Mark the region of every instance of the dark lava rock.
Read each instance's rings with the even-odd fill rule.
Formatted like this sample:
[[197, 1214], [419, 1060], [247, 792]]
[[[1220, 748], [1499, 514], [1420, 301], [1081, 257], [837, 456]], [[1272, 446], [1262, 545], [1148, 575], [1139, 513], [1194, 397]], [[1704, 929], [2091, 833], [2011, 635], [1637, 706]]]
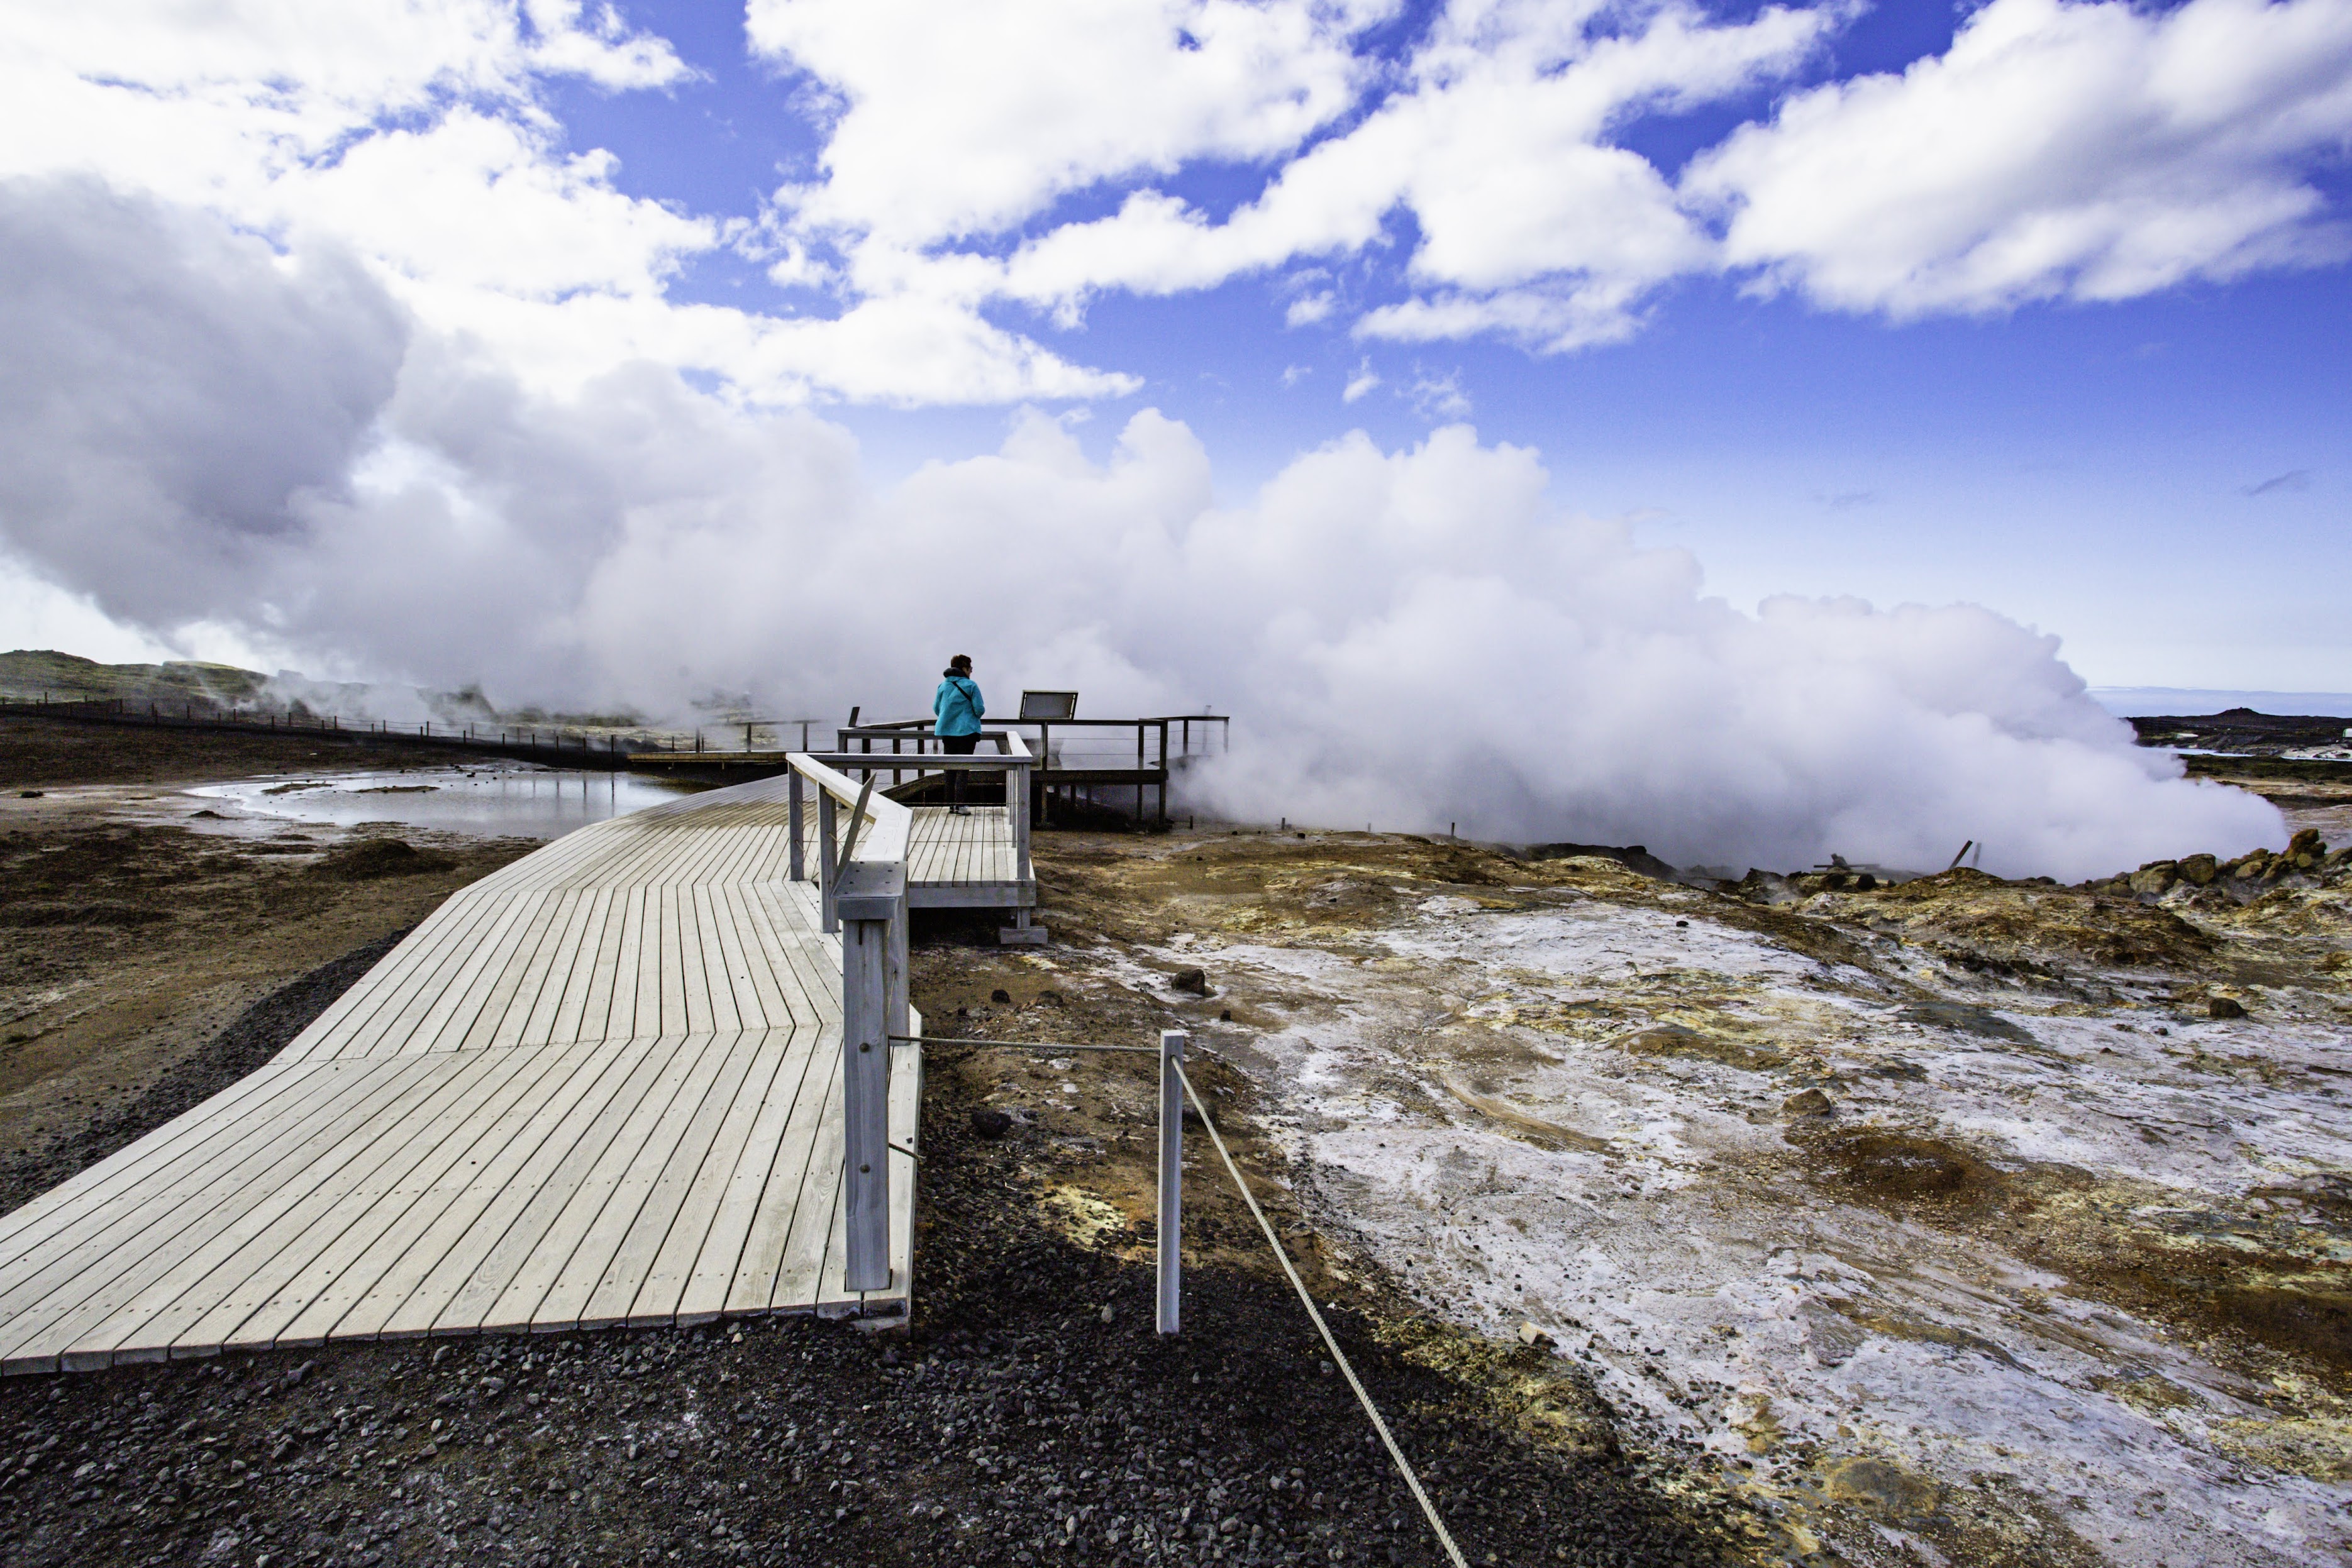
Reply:
[[1176, 970], [1169, 981], [1171, 989], [1204, 997], [1209, 994], [1210, 988], [1204, 971], [1198, 967], [1186, 967]]
[[1002, 988], [991, 991], [990, 999], [992, 1003], [1002, 1005], [1009, 1005], [1013, 999], [1009, 992]]
[[1013, 1119], [1009, 1113], [998, 1108], [982, 1106], [974, 1108], [971, 1117], [973, 1131], [981, 1137], [992, 1140], [1003, 1137], [1012, 1128]]
[[2209, 998], [2208, 1009], [2209, 1017], [2215, 1019], [2242, 1019], [2248, 1016], [2246, 1009], [2235, 999], [2223, 996], [2216, 996]]

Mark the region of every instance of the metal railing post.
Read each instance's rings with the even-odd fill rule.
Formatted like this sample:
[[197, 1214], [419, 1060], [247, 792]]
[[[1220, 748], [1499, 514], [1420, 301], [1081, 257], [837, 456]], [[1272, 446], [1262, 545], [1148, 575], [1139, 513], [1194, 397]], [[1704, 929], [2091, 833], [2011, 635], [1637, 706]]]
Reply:
[[1165, 1335], [1176, 1334], [1181, 1327], [1181, 1187], [1183, 1088], [1179, 1070], [1190, 1037], [1181, 1031], [1165, 1030], [1160, 1034], [1160, 1135], [1158, 1157], [1158, 1211], [1156, 1226], [1157, 1301], [1157, 1333]]

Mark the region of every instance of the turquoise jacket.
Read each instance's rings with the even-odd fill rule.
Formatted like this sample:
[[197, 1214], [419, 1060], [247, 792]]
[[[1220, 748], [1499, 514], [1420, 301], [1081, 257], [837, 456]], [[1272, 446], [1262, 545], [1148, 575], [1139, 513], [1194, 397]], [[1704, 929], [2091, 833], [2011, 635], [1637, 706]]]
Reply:
[[934, 734], [941, 737], [972, 735], [980, 732], [985, 709], [983, 697], [976, 683], [966, 677], [950, 675], [940, 680], [935, 694], [934, 708], [937, 718]]

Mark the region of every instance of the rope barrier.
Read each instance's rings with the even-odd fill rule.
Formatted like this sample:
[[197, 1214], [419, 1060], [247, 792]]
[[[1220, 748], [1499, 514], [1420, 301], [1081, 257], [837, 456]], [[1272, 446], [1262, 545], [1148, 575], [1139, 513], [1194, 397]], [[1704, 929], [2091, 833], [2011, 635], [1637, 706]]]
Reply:
[[893, 1034], [888, 1037], [892, 1043], [919, 1043], [928, 1045], [952, 1045], [1055, 1053], [1082, 1051], [1143, 1054], [1157, 1056], [1157, 1048], [1113, 1045], [1001, 1040]]
[[1226, 1147], [1207, 1110], [1179, 1061], [1172, 1064], [1185, 1092], [1235, 1184], [1331, 1354], [1351, 1387], [1454, 1568], [1469, 1567], [1382, 1416], [1334, 1337]]

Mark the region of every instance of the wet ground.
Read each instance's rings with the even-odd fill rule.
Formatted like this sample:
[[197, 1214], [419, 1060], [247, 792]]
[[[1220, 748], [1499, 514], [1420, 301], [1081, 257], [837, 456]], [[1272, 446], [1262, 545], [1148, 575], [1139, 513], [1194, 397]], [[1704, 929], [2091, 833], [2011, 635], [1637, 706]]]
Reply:
[[1185, 1007], [1265, 1093], [1262, 1120], [1336, 1270], [1371, 1288], [1404, 1290], [1450, 1322], [1497, 1341], [1531, 1319], [1622, 1416], [1625, 1438], [1733, 1484], [1772, 1518], [1792, 1553], [1815, 1546], [1855, 1561], [2333, 1563], [2352, 1545], [2352, 896], [2342, 870], [2262, 891], [2179, 883], [2159, 900], [1956, 873], [1868, 890], [1781, 886], [1774, 904], [1645, 878], [1600, 858], [1533, 862], [1413, 839], [1257, 834], [1066, 846], [1053, 905], [1085, 907], [1114, 940], [1054, 956], [1065, 995], [1100, 986], [1165, 997], [1168, 975], [1198, 966], [1214, 994]]

